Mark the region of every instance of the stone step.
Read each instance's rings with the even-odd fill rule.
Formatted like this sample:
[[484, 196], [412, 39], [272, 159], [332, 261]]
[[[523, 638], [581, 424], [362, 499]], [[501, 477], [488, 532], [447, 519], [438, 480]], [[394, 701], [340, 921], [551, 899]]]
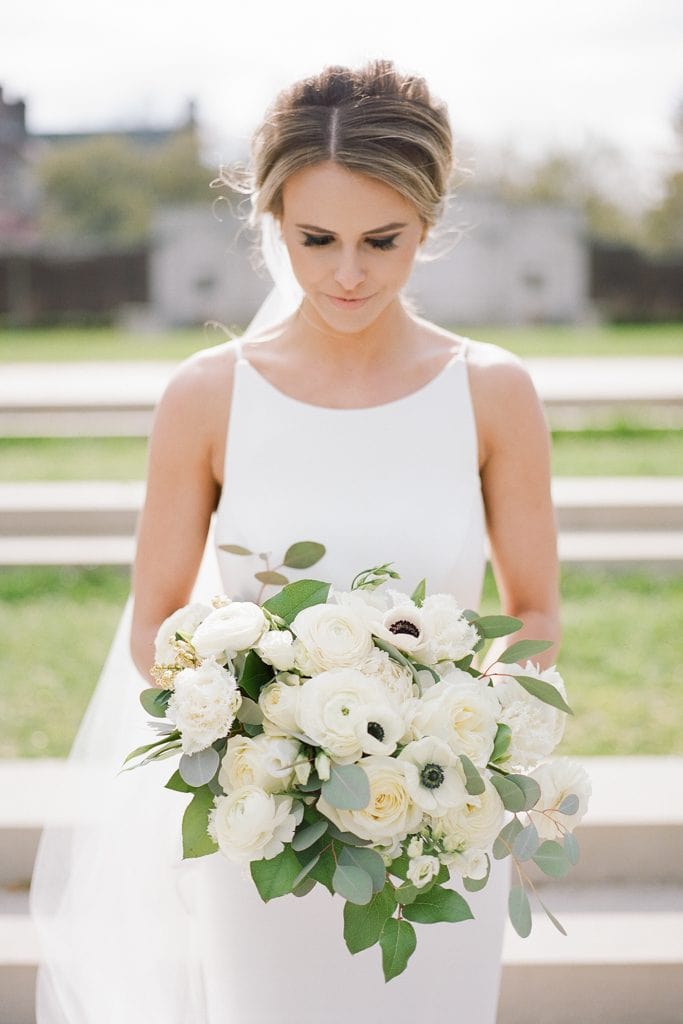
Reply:
[[[145, 484], [141, 481], [40, 481], [0, 483], [0, 536], [116, 535], [133, 535], [144, 498]], [[683, 477], [616, 477], [555, 477], [550, 481], [559, 530], [565, 532], [626, 530], [683, 531]]]
[[[669, 1024], [680, 1021], [680, 1007], [683, 1000], [683, 889], [652, 886], [584, 886], [541, 886], [540, 895], [568, 932], [563, 937], [533, 904], [531, 935], [522, 940], [507, 922], [503, 950], [503, 965], [498, 1024], [528, 1024], [532, 1021], [566, 1024]], [[0, 1004], [6, 1024], [33, 1024], [38, 945], [28, 910], [27, 893], [0, 892]]]

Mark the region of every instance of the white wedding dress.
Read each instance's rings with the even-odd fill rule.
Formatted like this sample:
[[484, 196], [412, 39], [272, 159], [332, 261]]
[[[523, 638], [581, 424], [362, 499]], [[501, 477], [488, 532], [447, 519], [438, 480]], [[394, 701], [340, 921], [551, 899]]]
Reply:
[[[433, 380], [403, 398], [367, 408], [333, 409], [302, 402], [280, 392], [241, 355], [236, 363], [225, 464], [224, 487], [215, 520], [215, 544], [240, 544], [254, 552], [253, 557], [217, 552], [225, 592], [255, 601], [262, 585], [252, 575], [265, 566], [258, 553], [269, 553], [270, 567], [280, 566], [288, 545], [301, 539], [325, 544], [326, 555], [311, 570], [283, 570], [291, 580], [308, 577], [331, 581], [337, 589], [349, 589], [355, 573], [390, 560], [401, 577], [390, 584], [409, 593], [425, 575], [429, 592], [452, 592], [462, 607], [478, 609], [485, 566], [485, 520], [478, 468], [477, 434], [468, 382], [467, 339], [458, 339], [453, 357]], [[192, 879], [192, 895], [208, 1024], [411, 1024], [426, 1018], [448, 1024], [495, 1024], [511, 862], [494, 861], [488, 885], [478, 893], [466, 893], [456, 873], [450, 883], [469, 901], [475, 920], [448, 924], [416, 925], [417, 947], [404, 973], [385, 984], [379, 945], [351, 956], [343, 941], [343, 900], [319, 885], [302, 899], [289, 895], [263, 904], [247, 872], [218, 854], [198, 860]]]

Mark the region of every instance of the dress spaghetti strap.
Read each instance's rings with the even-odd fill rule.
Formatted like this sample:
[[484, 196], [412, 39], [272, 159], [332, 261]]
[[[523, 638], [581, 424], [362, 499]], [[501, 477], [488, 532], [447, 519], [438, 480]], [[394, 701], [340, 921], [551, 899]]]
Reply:
[[235, 351], [236, 355], [236, 362], [243, 360], [245, 358], [242, 351], [242, 336], [237, 336], [232, 339], [231, 344]]

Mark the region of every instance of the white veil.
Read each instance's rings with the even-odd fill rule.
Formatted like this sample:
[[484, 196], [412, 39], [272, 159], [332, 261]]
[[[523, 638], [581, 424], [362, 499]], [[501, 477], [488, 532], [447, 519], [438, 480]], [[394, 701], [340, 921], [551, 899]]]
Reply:
[[[200, 861], [182, 859], [181, 821], [187, 797], [163, 788], [176, 763], [168, 758], [117, 775], [129, 750], [158, 738], [147, 725], [137, 695], [147, 684], [134, 665], [129, 650], [132, 594], [125, 606], [102, 673], [79, 728], [66, 764], [66, 782], [60, 773], [46, 802], [51, 812], [40, 837], [29, 896], [30, 913], [39, 943], [36, 1022], [45, 1024], [204, 1024], [205, 1014], [195, 931], [199, 925], [192, 915], [192, 878]], [[275, 284], [244, 333], [249, 336], [281, 321], [298, 309], [303, 293], [296, 280], [275, 220], [267, 213], [260, 218], [262, 255]], [[222, 589], [214, 549], [212, 523], [191, 600], [207, 600]]]

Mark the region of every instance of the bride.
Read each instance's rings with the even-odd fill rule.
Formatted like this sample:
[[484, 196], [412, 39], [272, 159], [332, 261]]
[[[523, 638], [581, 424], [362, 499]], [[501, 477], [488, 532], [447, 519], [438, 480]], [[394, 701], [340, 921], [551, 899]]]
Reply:
[[[408, 594], [424, 575], [430, 592], [451, 592], [462, 607], [477, 608], [481, 597], [487, 536], [503, 613], [523, 618], [522, 636], [550, 638], [555, 643], [535, 659], [542, 668], [556, 662], [560, 636], [556, 531], [550, 491], [550, 440], [543, 409], [524, 363], [498, 346], [461, 337], [419, 316], [403, 290], [446, 204], [453, 177], [452, 139], [447, 110], [419, 76], [400, 73], [390, 60], [373, 60], [357, 70], [332, 65], [280, 92], [254, 135], [249, 175], [223, 173], [222, 179], [249, 192], [263, 255], [276, 286], [242, 337], [200, 352], [179, 365], [158, 406], [150, 440], [145, 504], [139, 521], [132, 590], [108, 659], [72, 749], [75, 821], [47, 826], [41, 838], [31, 890], [31, 908], [43, 949], [37, 992], [37, 1024], [279, 1024], [389, 1020], [402, 1024], [421, 1014], [478, 1024], [495, 1022], [510, 861], [495, 862], [486, 888], [468, 896], [474, 920], [421, 930], [416, 953], [402, 975], [385, 985], [374, 948], [351, 957], [342, 940], [341, 902], [318, 886], [302, 900], [290, 895], [263, 905], [252, 883], [219, 854], [183, 862], [180, 841], [181, 796], [162, 788], [171, 770], [157, 760], [138, 772], [118, 773], [129, 750], [151, 739], [136, 695], [153, 682], [154, 640], [160, 623], [179, 606], [223, 591], [246, 600], [261, 600], [277, 590], [254, 576], [260, 569], [281, 569], [284, 552], [293, 541], [315, 540], [326, 546], [314, 575], [346, 590], [359, 570], [391, 560]], [[486, 655], [491, 663], [507, 644], [501, 637]], [[254, 554], [231, 554], [224, 545], [239, 545]], [[287, 570], [290, 581], [311, 571]]]

